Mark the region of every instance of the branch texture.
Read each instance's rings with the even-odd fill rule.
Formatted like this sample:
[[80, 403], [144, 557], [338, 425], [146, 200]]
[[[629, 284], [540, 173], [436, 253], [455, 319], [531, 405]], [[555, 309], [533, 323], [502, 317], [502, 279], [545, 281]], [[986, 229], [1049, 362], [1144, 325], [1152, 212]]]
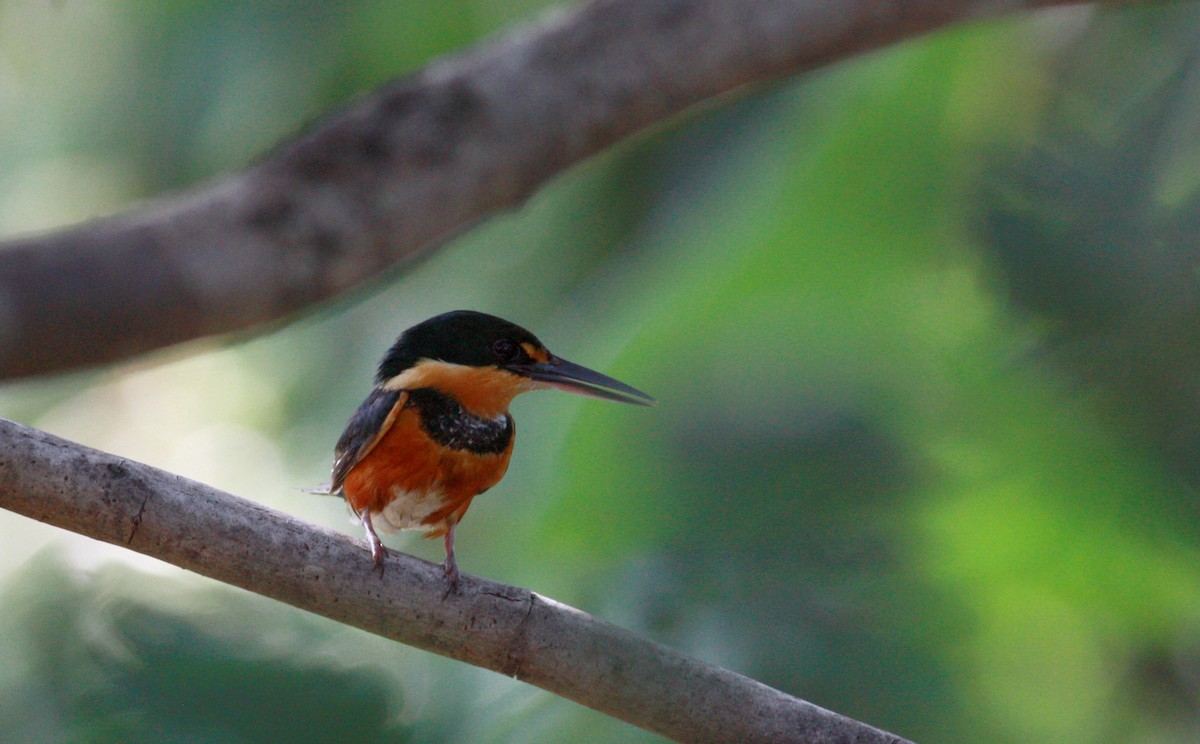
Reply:
[[790, 696], [735, 673], [693, 659], [529, 591], [463, 574], [459, 593], [443, 598], [445, 580], [441, 567], [404, 554], [390, 553], [383, 578], [373, 568], [366, 548], [344, 536], [178, 476], [94, 450], [0, 419], [0, 507], [156, 558], [394, 640], [506, 674], [665, 736], [693, 742], [903, 742], [900, 738]]
[[0, 378], [20, 377], [115, 361], [189, 339], [236, 330], [284, 317], [363, 282], [464, 230], [491, 213], [518, 205], [553, 175], [638, 131], [704, 101], [752, 84], [794, 74], [954, 22], [1032, 7], [1072, 4], [1075, 0], [596, 0], [432, 65], [408, 78], [385, 85], [243, 171], [111, 218], [0, 244]]

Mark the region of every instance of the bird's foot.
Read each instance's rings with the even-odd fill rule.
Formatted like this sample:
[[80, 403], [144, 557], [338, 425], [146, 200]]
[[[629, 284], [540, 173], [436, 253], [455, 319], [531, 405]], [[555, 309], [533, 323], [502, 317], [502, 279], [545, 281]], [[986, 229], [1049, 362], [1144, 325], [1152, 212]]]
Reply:
[[369, 550], [371, 554], [374, 569], [379, 571], [381, 579], [384, 573], [384, 560], [387, 554], [387, 549], [384, 547], [375, 530], [369, 512], [364, 509], [360, 516], [360, 520], [365, 530]]
[[369, 541], [369, 545], [373, 566], [373, 570], [377, 570], [382, 579], [384, 573], [385, 565], [384, 561], [388, 551], [377, 538], [373, 541]]
[[458, 591], [460, 574], [457, 565], [454, 549], [454, 537], [456, 522], [450, 520], [444, 539], [446, 558], [442, 564], [445, 574], [447, 584], [443, 599]]
[[441, 564], [444, 571], [446, 583], [446, 588], [443, 595], [443, 599], [447, 598], [450, 594], [457, 594], [459, 589], [460, 575], [456, 562], [449, 558]]

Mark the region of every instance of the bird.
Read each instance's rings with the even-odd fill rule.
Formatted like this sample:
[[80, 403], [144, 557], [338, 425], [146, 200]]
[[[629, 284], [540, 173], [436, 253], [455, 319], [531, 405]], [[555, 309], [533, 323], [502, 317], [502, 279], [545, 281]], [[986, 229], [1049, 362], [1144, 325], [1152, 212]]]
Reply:
[[455, 529], [474, 499], [498, 483], [508, 468], [515, 441], [515, 424], [508, 407], [515, 396], [528, 391], [550, 388], [617, 402], [649, 406], [656, 401], [645, 393], [608, 376], [553, 355], [530, 331], [499, 317], [471, 310], [458, 310], [435, 316], [406, 329], [384, 355], [375, 376], [373, 388], [351, 417], [335, 448], [330, 484], [318, 492], [342, 496], [362, 526], [374, 566], [382, 572], [386, 551], [376, 531], [417, 530], [429, 538], [444, 537], [445, 557], [443, 564], [448, 593], [457, 589], [460, 577], [454, 546]]

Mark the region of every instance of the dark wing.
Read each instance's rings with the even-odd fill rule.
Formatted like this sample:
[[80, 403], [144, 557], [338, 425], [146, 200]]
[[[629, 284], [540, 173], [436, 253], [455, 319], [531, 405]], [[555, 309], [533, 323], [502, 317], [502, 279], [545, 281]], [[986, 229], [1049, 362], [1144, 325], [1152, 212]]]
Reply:
[[370, 393], [351, 418], [335, 447], [335, 458], [329, 492], [335, 494], [341, 490], [344, 481], [351, 469], [369, 453], [393, 424], [408, 398], [408, 391], [396, 391], [377, 388]]

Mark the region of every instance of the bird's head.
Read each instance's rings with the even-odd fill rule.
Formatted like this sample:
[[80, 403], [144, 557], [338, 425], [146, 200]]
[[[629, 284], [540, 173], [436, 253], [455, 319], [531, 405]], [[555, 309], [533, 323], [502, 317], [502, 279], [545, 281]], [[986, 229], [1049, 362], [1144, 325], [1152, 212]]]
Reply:
[[654, 405], [654, 399], [639, 390], [600, 373], [555, 356], [529, 331], [503, 319], [475, 311], [459, 310], [436, 316], [411, 327], [401, 335], [382, 360], [376, 378], [377, 385], [391, 389], [435, 388], [452, 395], [468, 408], [484, 415], [496, 415], [505, 411], [512, 398], [524, 391], [545, 388], [555, 388], [582, 395], [638, 405]]

